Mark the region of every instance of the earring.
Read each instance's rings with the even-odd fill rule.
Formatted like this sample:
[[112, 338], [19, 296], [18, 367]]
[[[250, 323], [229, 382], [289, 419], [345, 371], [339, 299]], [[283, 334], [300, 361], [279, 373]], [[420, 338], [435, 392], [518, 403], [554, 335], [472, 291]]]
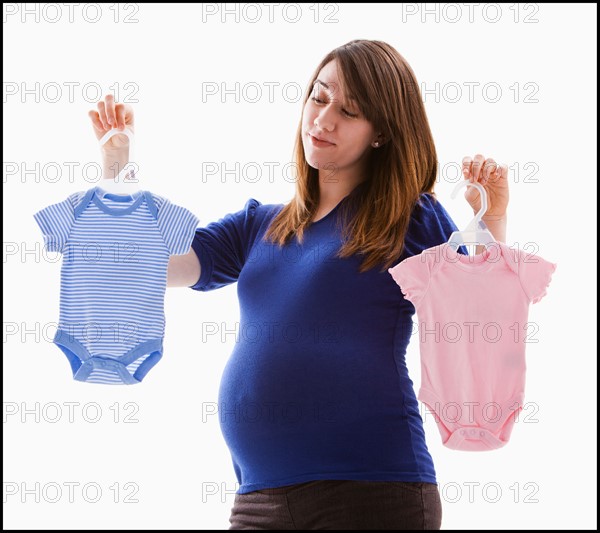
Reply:
[[374, 147], [378, 147], [379, 146], [379, 142], [375, 141], [373, 144]]

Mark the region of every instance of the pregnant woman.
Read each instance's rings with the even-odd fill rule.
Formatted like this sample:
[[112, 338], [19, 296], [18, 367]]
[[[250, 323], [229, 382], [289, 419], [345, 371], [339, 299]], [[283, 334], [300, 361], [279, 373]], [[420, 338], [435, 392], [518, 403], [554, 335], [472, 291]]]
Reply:
[[[264, 204], [251, 197], [241, 209], [198, 229], [188, 255], [170, 257], [167, 285], [205, 292], [238, 282], [241, 334], [225, 367], [219, 393], [220, 422], [239, 484], [230, 517], [231, 529], [441, 529], [442, 508], [433, 461], [426, 444], [423, 423], [405, 360], [415, 309], [404, 297], [386, 268], [447, 240], [458, 229], [433, 192], [438, 169], [437, 155], [416, 78], [407, 61], [388, 43], [370, 40], [354, 40], [329, 52], [315, 69], [306, 94], [293, 150], [297, 173], [294, 198], [287, 204]], [[507, 168], [481, 155], [462, 158], [463, 178], [485, 186], [489, 205], [483, 219], [496, 240], [504, 242], [508, 199]], [[111, 128], [133, 127], [133, 110], [108, 96], [90, 114], [98, 140]], [[122, 168], [128, 161], [128, 139], [118, 134], [102, 147], [104, 168]], [[464, 195], [475, 214], [480, 208], [479, 192], [470, 186]]]

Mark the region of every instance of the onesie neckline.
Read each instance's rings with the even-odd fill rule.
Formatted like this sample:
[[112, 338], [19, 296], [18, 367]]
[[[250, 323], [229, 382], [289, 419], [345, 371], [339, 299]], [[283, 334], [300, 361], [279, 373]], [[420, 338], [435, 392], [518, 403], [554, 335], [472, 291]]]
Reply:
[[[93, 190], [92, 200], [99, 209], [108, 214], [116, 216], [120, 216], [128, 214], [132, 212], [140, 205], [144, 198], [143, 191], [139, 190], [127, 195], [115, 195], [97, 185]], [[114, 199], [118, 198], [118, 201], [127, 202], [132, 202], [127, 207], [121, 208], [112, 207], [104, 203], [101, 199], [105, 196], [110, 196]]]
[[465, 255], [459, 253], [451, 247], [449, 243], [443, 244], [443, 256], [447, 262], [454, 268], [458, 268], [464, 271], [476, 274], [489, 271], [502, 255], [502, 248], [497, 241], [488, 245], [484, 249], [482, 253], [475, 255]]

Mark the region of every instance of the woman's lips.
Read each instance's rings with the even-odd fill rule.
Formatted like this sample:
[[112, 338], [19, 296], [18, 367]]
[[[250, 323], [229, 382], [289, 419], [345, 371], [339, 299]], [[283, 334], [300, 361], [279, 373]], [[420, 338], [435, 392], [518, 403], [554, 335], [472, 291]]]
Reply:
[[310, 139], [313, 146], [322, 148], [334, 146], [336, 144], [325, 141], [323, 141], [319, 140], [310, 134], [309, 135]]

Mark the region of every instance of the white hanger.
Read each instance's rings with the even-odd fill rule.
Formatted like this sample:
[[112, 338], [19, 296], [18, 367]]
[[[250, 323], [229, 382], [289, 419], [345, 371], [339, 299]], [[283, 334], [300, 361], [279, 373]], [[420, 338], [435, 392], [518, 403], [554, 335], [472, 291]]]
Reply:
[[133, 131], [129, 128], [125, 128], [121, 130], [117, 128], [113, 128], [106, 133], [99, 141], [100, 146], [103, 146], [109, 139], [118, 134], [125, 134], [129, 139], [129, 161], [114, 179], [105, 178], [101, 180], [100, 188], [109, 193], [117, 195], [129, 195], [140, 190], [139, 183], [139, 174], [137, 171], [136, 165], [132, 162], [133, 158], [134, 138]]
[[451, 235], [448, 241], [449, 245], [455, 252], [460, 245], [471, 244], [487, 245], [496, 243], [495, 239], [485, 224], [481, 219], [487, 210], [488, 205], [487, 200], [487, 194], [483, 186], [477, 183], [472, 183], [466, 180], [463, 180], [457, 184], [450, 197], [455, 198], [459, 190], [466, 186], [476, 187], [480, 194], [481, 202], [481, 208], [472, 220], [463, 231], [454, 231]]

